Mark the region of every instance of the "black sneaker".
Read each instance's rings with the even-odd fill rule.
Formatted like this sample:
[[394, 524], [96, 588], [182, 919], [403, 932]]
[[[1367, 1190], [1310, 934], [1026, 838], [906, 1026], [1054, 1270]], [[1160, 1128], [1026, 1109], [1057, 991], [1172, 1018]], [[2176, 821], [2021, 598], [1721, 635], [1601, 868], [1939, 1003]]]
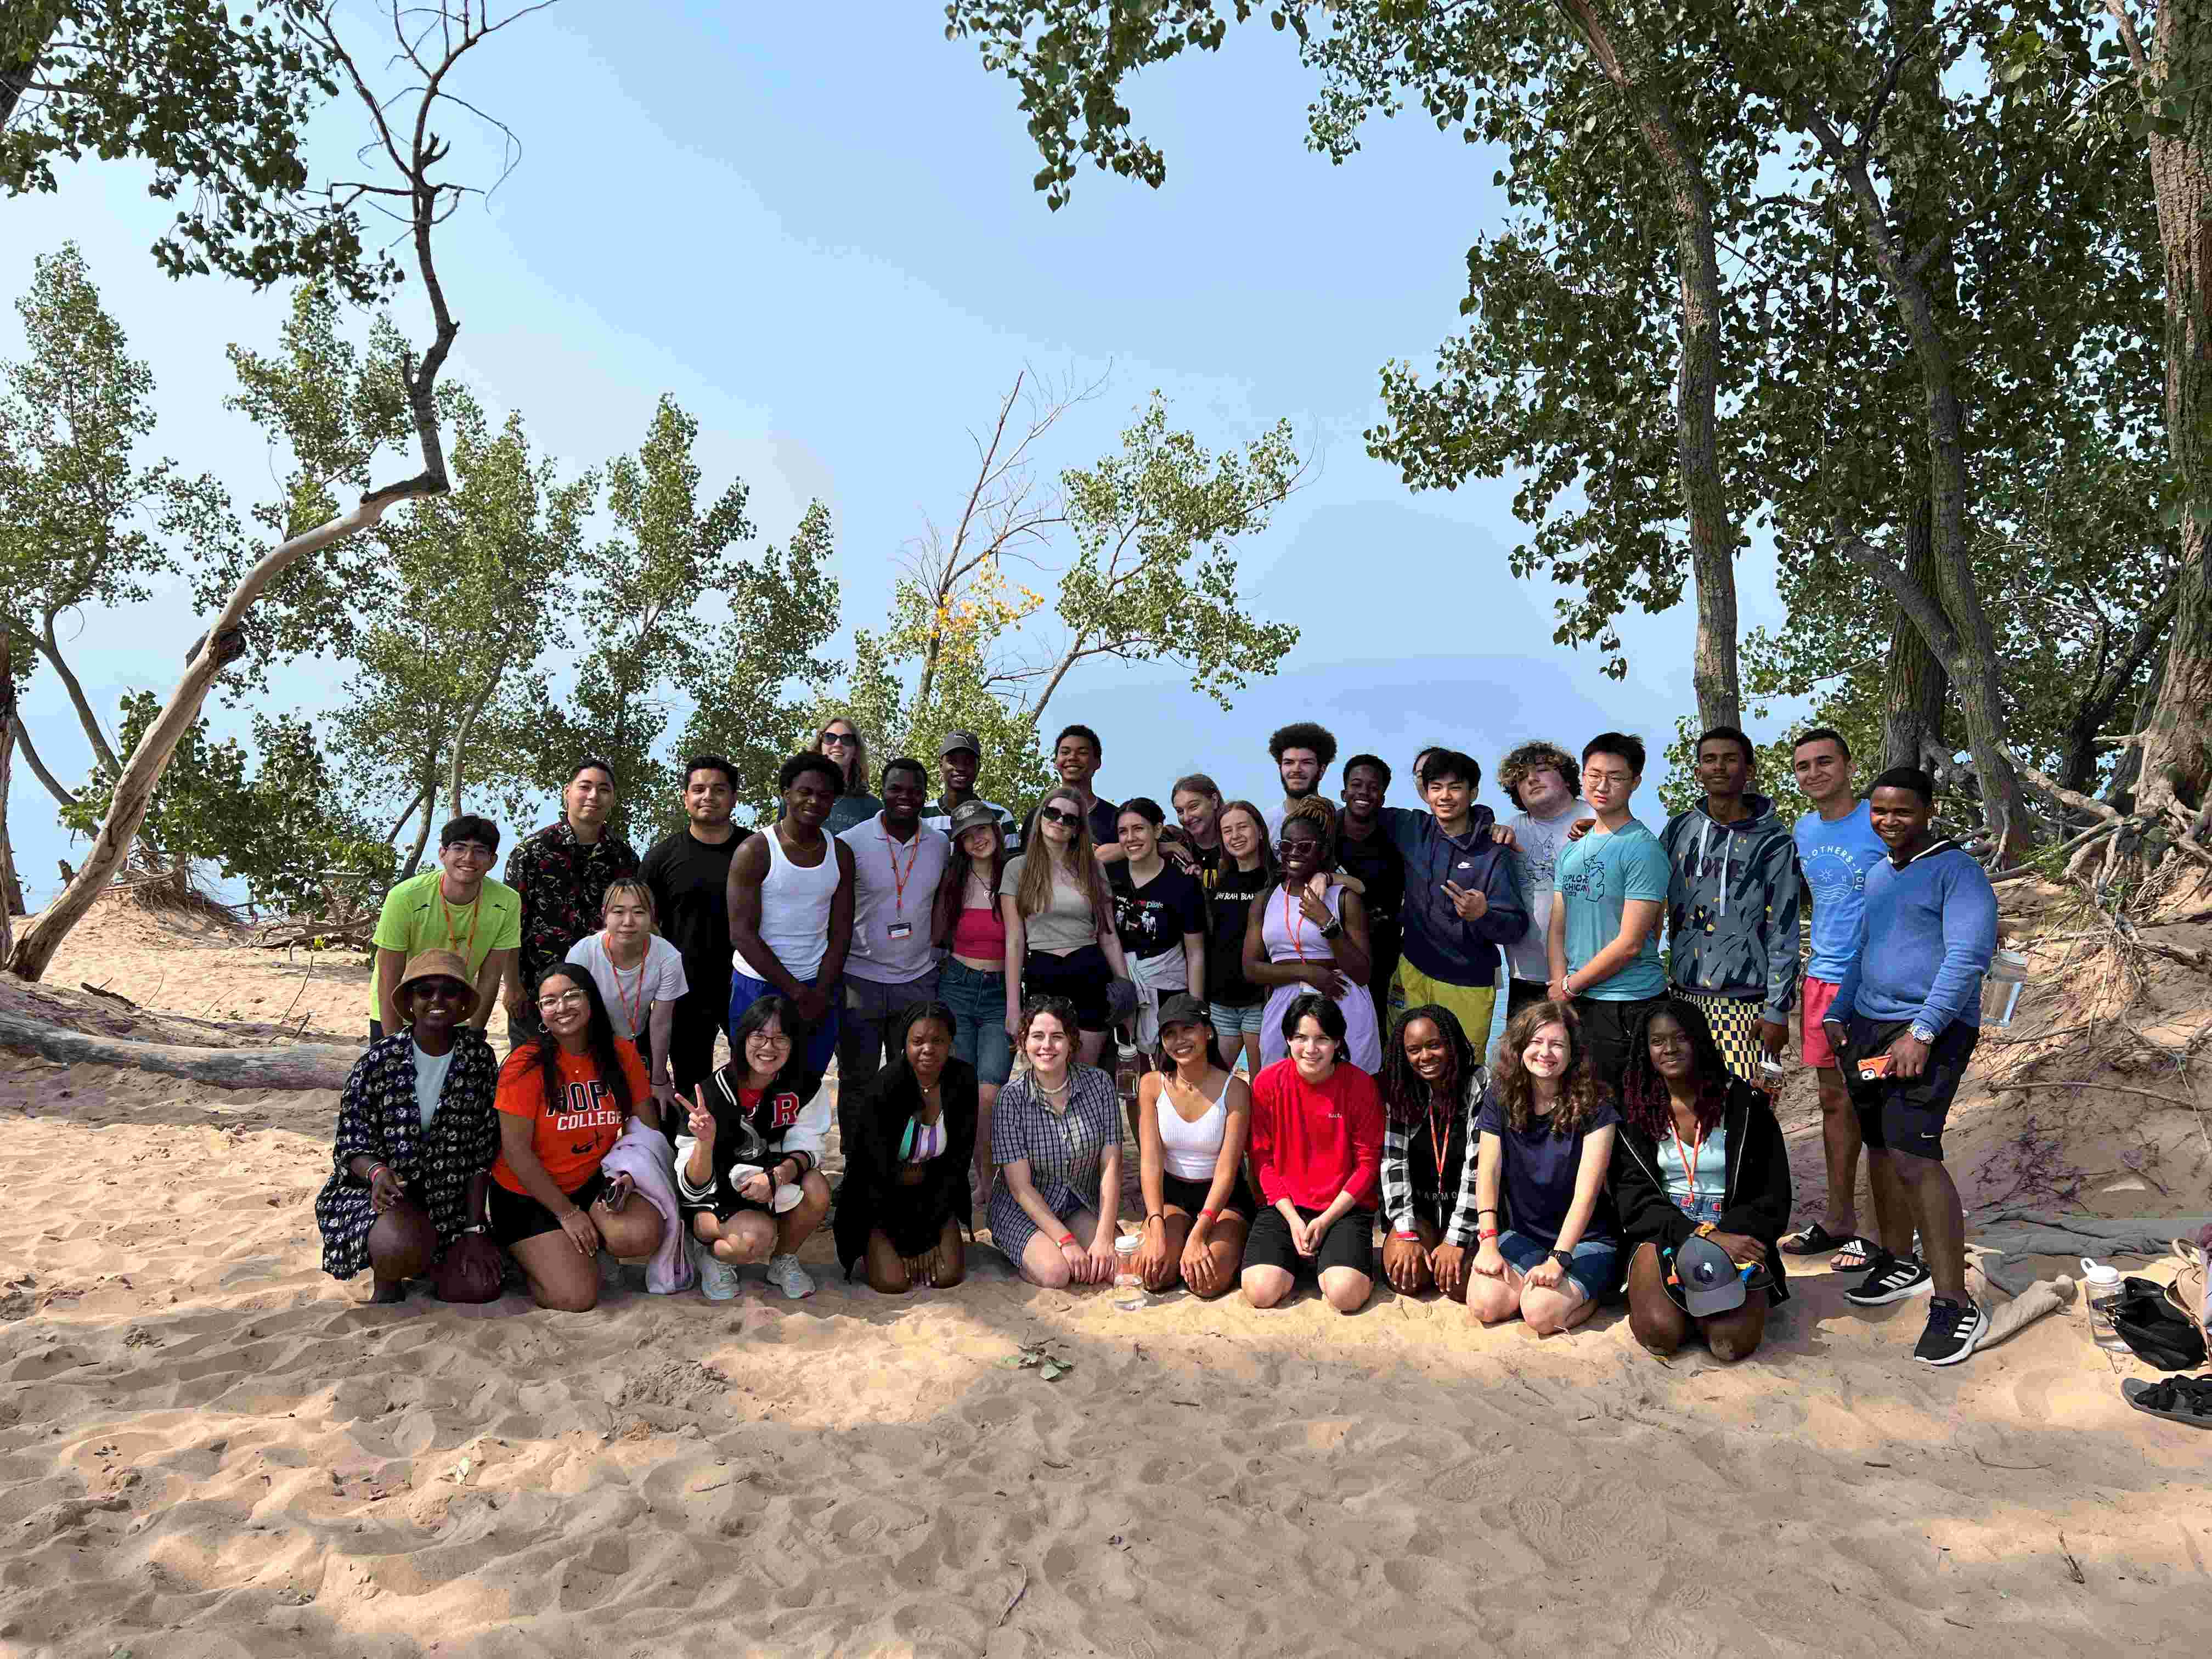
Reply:
[[1917, 1260], [1882, 1252], [1873, 1260], [1863, 1280], [1845, 1293], [1848, 1301], [1856, 1306], [1869, 1307], [1882, 1305], [1930, 1291], [1933, 1279], [1928, 1268]]
[[1934, 1366], [1947, 1366], [1963, 1361], [1975, 1351], [1990, 1328], [1988, 1317], [1971, 1298], [1962, 1303], [1936, 1297], [1932, 1302], [1926, 1326], [1913, 1352], [1915, 1359]]

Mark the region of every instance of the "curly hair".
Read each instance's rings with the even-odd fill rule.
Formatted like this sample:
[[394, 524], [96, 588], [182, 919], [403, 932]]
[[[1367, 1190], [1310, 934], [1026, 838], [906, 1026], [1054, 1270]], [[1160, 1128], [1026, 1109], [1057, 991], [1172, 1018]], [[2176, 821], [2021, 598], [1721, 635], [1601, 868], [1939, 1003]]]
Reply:
[[1669, 1089], [1650, 1060], [1649, 1034], [1653, 1020], [1671, 1018], [1680, 1025], [1691, 1044], [1697, 1093], [1694, 1114], [1701, 1135], [1722, 1121], [1731, 1079], [1705, 1012], [1692, 1002], [1672, 996], [1644, 1015], [1637, 1026], [1624, 1072], [1620, 1109], [1625, 1122], [1654, 1138], [1667, 1132], [1672, 1121]]
[[1568, 1003], [1547, 999], [1528, 1006], [1507, 1023], [1496, 1054], [1491, 1081], [1504, 1107], [1508, 1127], [1516, 1132], [1526, 1130], [1534, 1117], [1534, 1080], [1523, 1066], [1522, 1053], [1542, 1027], [1554, 1023], [1565, 1026], [1569, 1040], [1569, 1062], [1559, 1080], [1559, 1100], [1548, 1121], [1553, 1134], [1564, 1137], [1576, 1134], [1611, 1093], [1590, 1066], [1582, 1042], [1579, 1017]]
[[[1289, 804], [1284, 812], [1282, 825], [1286, 826], [1295, 821], [1305, 821], [1316, 829], [1322, 840], [1321, 869], [1334, 868], [1339, 842], [1338, 811], [1335, 806], [1321, 796], [1314, 794]], [[1276, 836], [1279, 842], [1282, 829], [1279, 827]]]
[[1323, 772], [1333, 763], [1338, 750], [1337, 740], [1330, 732], [1316, 722], [1299, 720], [1278, 728], [1270, 737], [1268, 748], [1271, 757], [1279, 763], [1285, 751], [1293, 747], [1314, 751]]
[[1390, 1123], [1401, 1128], [1423, 1122], [1431, 1107], [1431, 1086], [1414, 1071], [1406, 1054], [1404, 1037], [1407, 1028], [1418, 1019], [1431, 1022], [1444, 1039], [1451, 1066], [1443, 1082], [1446, 1095], [1455, 1103], [1464, 1097], [1479, 1068], [1479, 1057], [1455, 1012], [1440, 1004], [1410, 1006], [1393, 1023], [1382, 1057], [1382, 1069], [1378, 1079]]
[[1048, 1014], [1059, 1020], [1071, 1044], [1070, 1071], [1074, 1070], [1078, 1059], [1074, 1047], [1079, 1036], [1079, 1023], [1077, 1009], [1071, 999], [1050, 994], [1038, 994], [1029, 997], [1019, 1007], [1018, 1022], [1020, 1034], [1018, 1048], [1025, 1051], [1026, 1039], [1036, 1018]]
[[1555, 770], [1565, 783], [1569, 798], [1580, 798], [1579, 766], [1574, 757], [1555, 744], [1540, 739], [1522, 744], [1505, 754], [1499, 765], [1497, 781], [1516, 807], [1525, 809], [1518, 793], [1519, 785], [1535, 771], [1548, 768]]

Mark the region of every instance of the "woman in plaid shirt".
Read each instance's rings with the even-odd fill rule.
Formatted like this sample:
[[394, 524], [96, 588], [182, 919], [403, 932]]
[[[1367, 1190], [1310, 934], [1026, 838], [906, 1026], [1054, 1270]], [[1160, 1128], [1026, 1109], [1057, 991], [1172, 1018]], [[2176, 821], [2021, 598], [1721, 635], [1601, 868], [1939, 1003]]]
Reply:
[[1478, 1170], [1476, 1121], [1486, 1079], [1480, 1059], [1455, 1013], [1439, 1004], [1409, 1008], [1395, 1023], [1385, 1048], [1380, 1085], [1388, 1116], [1381, 1163], [1382, 1206], [1389, 1230], [1382, 1254], [1384, 1274], [1401, 1293], [1417, 1294], [1434, 1287], [1455, 1301], [1466, 1294], [1468, 1253], [1476, 1242]]
[[1000, 1174], [988, 1211], [993, 1241], [1029, 1281], [1049, 1288], [1110, 1282], [1116, 1270], [1121, 1117], [1113, 1079], [1107, 1072], [1074, 1060], [1080, 1035], [1076, 1006], [1063, 997], [1034, 997], [1020, 1011], [1020, 1048], [1030, 1065], [1001, 1090], [992, 1123], [992, 1157]]

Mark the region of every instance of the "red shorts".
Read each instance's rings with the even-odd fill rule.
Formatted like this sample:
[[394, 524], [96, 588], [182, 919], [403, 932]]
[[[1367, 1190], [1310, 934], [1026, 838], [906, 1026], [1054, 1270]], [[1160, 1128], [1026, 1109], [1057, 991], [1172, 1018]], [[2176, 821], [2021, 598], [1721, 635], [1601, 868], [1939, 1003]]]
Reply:
[[1839, 989], [1838, 984], [1808, 975], [1802, 980], [1801, 1049], [1803, 1063], [1811, 1067], [1835, 1067], [1838, 1062], [1823, 1022]]

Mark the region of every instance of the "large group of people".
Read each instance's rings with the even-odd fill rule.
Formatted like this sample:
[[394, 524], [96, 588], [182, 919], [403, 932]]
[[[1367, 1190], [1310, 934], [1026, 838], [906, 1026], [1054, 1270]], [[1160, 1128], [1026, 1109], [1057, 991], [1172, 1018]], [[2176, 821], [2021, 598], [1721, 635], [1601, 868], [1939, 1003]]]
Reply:
[[[648, 1260], [648, 1287], [688, 1283], [726, 1301], [750, 1266], [792, 1298], [816, 1288], [799, 1254], [834, 1207], [825, 1172], [834, 1058], [842, 1181], [834, 1196], [836, 1261], [884, 1295], [957, 1286], [979, 1228], [1025, 1280], [1053, 1287], [1115, 1279], [1274, 1308], [1309, 1283], [1340, 1312], [1364, 1306], [1376, 1279], [1552, 1336], [1624, 1297], [1635, 1339], [1661, 1356], [1697, 1335], [1723, 1360], [1756, 1350], [1792, 1256], [1824, 1256], [1864, 1307], [1929, 1294], [1917, 1359], [1946, 1365], [1971, 1355], [1988, 1328], [1964, 1282], [1963, 1214], [1942, 1156], [1944, 1121], [1978, 1037], [1980, 982], [1997, 942], [1994, 891], [1975, 858], [1935, 831], [1936, 786], [1917, 769], [1884, 770], [1861, 798], [1844, 738], [1823, 727], [1796, 738], [1795, 779], [1813, 806], [1790, 829], [1755, 787], [1756, 750], [1740, 730], [1708, 730], [1695, 747], [1698, 800], [1653, 830], [1634, 811], [1646, 750], [1628, 733], [1513, 748], [1498, 770], [1513, 817], [1480, 804], [1480, 763], [1444, 745], [1413, 757], [1418, 809], [1389, 805], [1393, 769], [1374, 754], [1346, 761], [1335, 803], [1322, 793], [1337, 741], [1310, 720], [1281, 727], [1270, 744], [1284, 798], [1262, 808], [1194, 772], [1155, 798], [1102, 799], [1097, 734], [1071, 725], [1054, 742], [1054, 784], [1025, 817], [978, 795], [981, 741], [954, 732], [936, 762], [896, 757], [871, 773], [859, 727], [839, 718], [781, 768], [776, 817], [748, 834], [733, 826], [734, 769], [708, 754], [685, 768], [682, 826], [640, 857], [613, 830], [614, 772], [586, 759], [570, 775], [558, 821], [523, 841], [495, 881], [498, 828], [471, 815], [444, 826], [437, 867], [392, 890], [376, 929], [369, 1046], [343, 1091], [331, 1179], [316, 1201], [327, 1270], [392, 1303], [419, 1276], [448, 1300], [489, 1300], [509, 1265], [544, 1307], [586, 1310], [599, 1294], [599, 1253]], [[1772, 1109], [1794, 1014], [1819, 1085], [1829, 1188], [1819, 1218], [1791, 1232], [1790, 1169]], [[1133, 1140], [1141, 1215], [1123, 1216], [1125, 1121]], [[514, 1047], [496, 1062], [483, 1031], [503, 999]], [[1852, 1193], [1865, 1152], [1874, 1215], [1863, 1226]], [[1812, 951], [1801, 965], [1800, 905], [1810, 899]]]

